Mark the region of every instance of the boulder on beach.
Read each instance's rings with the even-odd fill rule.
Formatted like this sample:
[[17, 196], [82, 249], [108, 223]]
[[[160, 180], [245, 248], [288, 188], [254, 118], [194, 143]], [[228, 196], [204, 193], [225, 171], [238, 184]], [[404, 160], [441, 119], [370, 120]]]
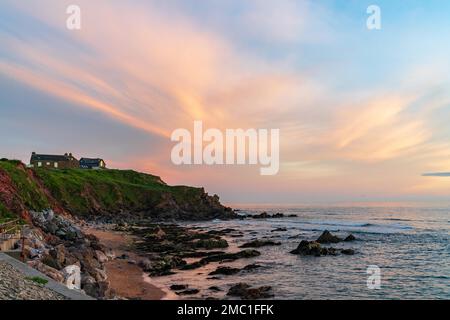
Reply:
[[226, 267], [226, 266], [224, 267], [219, 267], [214, 271], [210, 273], [208, 274], [210, 275], [233, 275], [238, 273], [242, 270], [238, 268]]
[[342, 241], [342, 239], [332, 234], [327, 230], [325, 230], [322, 234], [316, 241], [317, 242], [322, 244], [327, 243], [338, 243]]
[[265, 286], [253, 288], [248, 284], [244, 283], [240, 283], [232, 286], [229, 290], [227, 294], [229, 296], [239, 297], [244, 300], [250, 300], [270, 298], [274, 296], [272, 292], [272, 288], [269, 286]]
[[178, 295], [194, 295], [199, 293], [200, 291], [197, 289], [188, 289], [183, 291], [177, 292], [175, 293]]
[[185, 290], [189, 287], [186, 285], [181, 285], [175, 284], [170, 286], [170, 290], [174, 291], [178, 291]]

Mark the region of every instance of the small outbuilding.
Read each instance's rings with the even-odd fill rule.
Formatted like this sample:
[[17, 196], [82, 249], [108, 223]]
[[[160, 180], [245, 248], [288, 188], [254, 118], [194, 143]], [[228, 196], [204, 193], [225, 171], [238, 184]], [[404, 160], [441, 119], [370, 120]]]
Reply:
[[79, 162], [79, 164], [80, 168], [85, 169], [104, 169], [106, 168], [106, 164], [104, 160], [99, 158], [81, 158]]

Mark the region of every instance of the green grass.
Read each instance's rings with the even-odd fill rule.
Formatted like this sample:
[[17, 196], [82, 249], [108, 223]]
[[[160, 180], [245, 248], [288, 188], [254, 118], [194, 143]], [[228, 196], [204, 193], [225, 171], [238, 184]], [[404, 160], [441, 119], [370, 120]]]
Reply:
[[[40, 186], [41, 183], [50, 193], [52, 197], [68, 211], [76, 215], [87, 215], [99, 212], [117, 213], [123, 210], [138, 212], [152, 207], [160, 203], [164, 194], [170, 193], [176, 202], [186, 204], [196, 203], [203, 193], [203, 189], [180, 186], [168, 186], [157, 176], [137, 172], [129, 170], [96, 170], [74, 169], [49, 169], [43, 168], [25, 169], [19, 161], [0, 161], [0, 170], [6, 171], [19, 191], [18, 198], [28, 209], [40, 211], [51, 207], [49, 199]], [[6, 208], [0, 207], [0, 212], [6, 216]]]
[[37, 276], [33, 277], [27, 277], [26, 279], [34, 282], [41, 285], [45, 286], [48, 282], [49, 281], [45, 279]]
[[33, 179], [30, 179], [29, 175], [26, 172], [21, 166], [21, 162], [17, 160], [12, 160], [8, 161], [2, 160], [0, 163], [0, 169], [4, 170], [10, 177], [14, 186], [20, 191], [17, 195], [22, 203], [29, 209], [34, 210], [41, 210], [49, 208], [49, 203], [47, 198], [45, 194], [41, 191], [39, 187]]
[[36, 174], [42, 181], [45, 186], [52, 194], [57, 199], [70, 211], [74, 213], [83, 215], [92, 213], [92, 208], [98, 208], [102, 211], [115, 212], [119, 209], [138, 210], [147, 208], [160, 202], [163, 193], [171, 193], [177, 201], [182, 201], [193, 196], [201, 193], [201, 189], [182, 187], [171, 187], [162, 182], [159, 177], [129, 170], [98, 170], [66, 169], [62, 170], [40, 168], [35, 170]]
[[15, 217], [0, 201], [0, 224], [7, 222], [14, 219]]

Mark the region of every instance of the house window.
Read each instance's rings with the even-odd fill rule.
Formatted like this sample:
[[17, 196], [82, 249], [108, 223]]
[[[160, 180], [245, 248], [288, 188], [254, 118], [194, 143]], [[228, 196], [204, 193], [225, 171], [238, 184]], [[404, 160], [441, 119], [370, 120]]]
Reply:
[[47, 162], [46, 165], [49, 166], [52, 164], [49, 162]]
[[56, 168], [58, 168], [58, 163], [56, 161], [54, 164], [55, 169]]
[[42, 162], [38, 162], [38, 167], [42, 167]]

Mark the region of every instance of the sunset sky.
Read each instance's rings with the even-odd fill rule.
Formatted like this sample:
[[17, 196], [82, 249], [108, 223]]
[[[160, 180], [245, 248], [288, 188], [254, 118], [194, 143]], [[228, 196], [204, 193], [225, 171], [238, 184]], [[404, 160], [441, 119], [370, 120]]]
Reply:
[[[450, 197], [450, 177], [422, 175], [429, 172], [450, 172], [450, 2], [439, 0], [406, 1], [398, 0], [377, 1], [288, 0], [278, 1], [250, 0], [166, 0], [162, 1], [134, 0], [26, 0], [0, 0], [0, 157], [20, 159], [28, 163], [31, 152], [58, 154], [71, 152], [78, 156], [103, 157], [111, 168], [130, 168], [159, 175], [168, 183], [204, 186], [208, 192], [219, 194], [225, 203], [302, 203], [306, 202], [444, 200]], [[193, 120], [202, 120], [206, 128], [280, 128], [280, 173], [275, 176], [259, 176], [259, 166], [176, 166], [171, 163], [170, 152], [174, 144], [170, 139], [171, 132], [179, 127], [192, 130]], [[66, 28], [66, 7], [72, 4], [80, 5], [82, 12], [82, 29], [74, 32]], [[377, 32], [366, 29], [367, 7], [372, 4], [380, 5], [382, 16], [382, 29]]]

